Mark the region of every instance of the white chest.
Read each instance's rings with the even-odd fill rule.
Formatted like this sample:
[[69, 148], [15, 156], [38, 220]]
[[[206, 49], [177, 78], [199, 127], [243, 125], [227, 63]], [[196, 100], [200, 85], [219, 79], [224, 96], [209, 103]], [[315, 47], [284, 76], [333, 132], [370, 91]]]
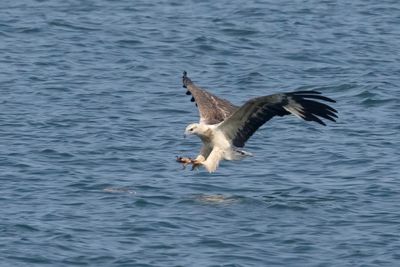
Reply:
[[230, 143], [222, 132], [218, 130], [215, 130], [213, 136], [213, 137], [211, 140], [212, 145], [220, 148], [225, 150], [226, 149], [230, 148]]

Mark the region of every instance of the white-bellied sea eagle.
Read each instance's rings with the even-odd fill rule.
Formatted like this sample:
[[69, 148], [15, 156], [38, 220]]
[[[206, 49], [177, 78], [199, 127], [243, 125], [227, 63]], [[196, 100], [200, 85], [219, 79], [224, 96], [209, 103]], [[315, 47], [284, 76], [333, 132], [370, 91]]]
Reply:
[[190, 80], [185, 71], [183, 74], [183, 87], [187, 89], [186, 95], [192, 95], [191, 101], [196, 103], [199, 111], [200, 118], [200, 122], [191, 124], [186, 127], [185, 135], [197, 135], [201, 140], [203, 145], [199, 154], [195, 159], [178, 157], [177, 161], [185, 165], [192, 164], [194, 169], [199, 166], [203, 166], [210, 172], [214, 172], [217, 168], [221, 160], [236, 160], [252, 154], [242, 150], [246, 142], [254, 133], [259, 127], [275, 116], [283, 116], [291, 114], [303, 120], [316, 122], [322, 125], [326, 124], [320, 119], [323, 118], [335, 122], [337, 110], [327, 105], [316, 100], [320, 100], [334, 103], [336, 101], [332, 99], [321, 95], [321, 93], [316, 91], [298, 91], [287, 93], [280, 93], [253, 98], [249, 100], [239, 107], [234, 105], [228, 101], [220, 98], [197, 86]]

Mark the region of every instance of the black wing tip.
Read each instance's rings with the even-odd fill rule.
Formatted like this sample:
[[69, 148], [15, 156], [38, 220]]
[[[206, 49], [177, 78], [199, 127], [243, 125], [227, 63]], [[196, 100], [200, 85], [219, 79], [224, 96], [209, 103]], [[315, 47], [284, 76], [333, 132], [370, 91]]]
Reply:
[[296, 95], [310, 94], [314, 94], [318, 95], [322, 94], [321, 92], [314, 90], [303, 90], [301, 91], [296, 91], [291, 93], [291, 94]]
[[186, 83], [185, 85], [185, 80], [187, 77], [187, 72], [185, 71], [183, 71], [182, 82], [183, 80], [183, 88], [187, 88]]
[[303, 118], [307, 121], [312, 121], [316, 122], [321, 125], [326, 126], [326, 123], [321, 119], [325, 119], [330, 121], [335, 122], [338, 117], [336, 113], [337, 113], [337, 111], [331, 107], [327, 105], [317, 102], [312, 101], [318, 105], [319, 106], [309, 105], [304, 105], [302, 102], [302, 105], [305, 109], [303, 114], [304, 116]]
[[183, 73], [182, 80], [184, 89], [185, 88], [187, 88], [187, 85], [191, 83], [192, 83], [192, 82], [188, 76], [187, 78], [187, 73], [185, 70]]
[[333, 99], [322, 95], [322, 93], [318, 91], [312, 90], [308, 90], [310, 91], [296, 91], [292, 93], [292, 95], [302, 97], [304, 98], [317, 99], [333, 103], [336, 103], [336, 100]]
[[304, 111], [302, 113], [302, 118], [307, 121], [313, 121], [321, 125], [326, 126], [326, 123], [321, 119], [326, 119], [330, 121], [335, 122], [338, 117], [337, 115], [338, 111], [332, 107], [320, 101], [332, 102], [330, 103], [336, 103], [335, 100], [325, 96], [320, 93], [322, 92], [311, 90], [309, 91], [297, 91], [292, 93], [291, 95], [294, 100], [303, 107]]
[[[183, 87], [186, 88], [187, 88], [188, 83], [189, 84], [193, 82], [187, 77], [187, 72], [185, 71], [183, 71], [182, 82], [183, 80]], [[192, 94], [189, 88], [186, 92], [186, 95], [192, 95]], [[190, 100], [192, 102], [196, 102], [194, 97], [192, 96]], [[197, 104], [196, 105], [197, 107]]]

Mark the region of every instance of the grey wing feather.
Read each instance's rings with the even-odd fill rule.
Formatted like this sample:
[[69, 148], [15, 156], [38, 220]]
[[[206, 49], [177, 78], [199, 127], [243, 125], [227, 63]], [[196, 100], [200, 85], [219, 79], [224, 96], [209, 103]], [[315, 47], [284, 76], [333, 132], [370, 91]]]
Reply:
[[307, 121], [314, 121], [322, 125], [326, 125], [319, 117], [333, 121], [335, 121], [337, 111], [333, 108], [315, 100], [322, 100], [330, 102], [336, 102], [328, 97], [320, 95], [320, 93], [315, 91], [299, 91], [297, 92], [276, 94], [272, 95], [254, 98], [249, 100], [219, 126], [227, 138], [231, 140], [232, 144], [237, 147], [243, 147], [245, 143], [254, 133], [262, 125], [275, 116], [282, 116], [292, 114]]
[[220, 123], [236, 111], [239, 108], [226, 100], [218, 97], [199, 87], [194, 84], [188, 76], [187, 78], [187, 73], [185, 71], [183, 74], [183, 86], [189, 91], [185, 94], [192, 95], [191, 101], [196, 103], [199, 111], [200, 117], [200, 122], [207, 124], [215, 124]]

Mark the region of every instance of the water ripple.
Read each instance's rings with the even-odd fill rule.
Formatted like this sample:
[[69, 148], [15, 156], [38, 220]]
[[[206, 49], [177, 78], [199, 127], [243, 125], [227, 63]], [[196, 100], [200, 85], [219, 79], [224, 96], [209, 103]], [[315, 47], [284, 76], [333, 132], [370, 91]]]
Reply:
[[[228, 1], [125, 1], [6, 1], [1, 2], [0, 14], [1, 60], [0, 81], [3, 86], [0, 102], [0, 157], [1, 181], [0, 260], [3, 266], [64, 265], [126, 266], [395, 266], [400, 258], [399, 226], [400, 212], [398, 152], [399, 143], [398, 102], [400, 95], [398, 4], [394, 1], [304, 1], [300, 4], [292, 1], [249, 1], [245, 4]], [[255, 133], [245, 147], [256, 156], [238, 162], [223, 162], [216, 173], [184, 170], [174, 161], [176, 155], [195, 156], [200, 149], [199, 140], [181, 138], [186, 124], [198, 120], [198, 112], [182, 90], [181, 77], [183, 69], [199, 85], [238, 105], [254, 96], [297, 90], [316, 90], [336, 100], [334, 106], [339, 112], [338, 122], [321, 127], [288, 116], [272, 119]]]

